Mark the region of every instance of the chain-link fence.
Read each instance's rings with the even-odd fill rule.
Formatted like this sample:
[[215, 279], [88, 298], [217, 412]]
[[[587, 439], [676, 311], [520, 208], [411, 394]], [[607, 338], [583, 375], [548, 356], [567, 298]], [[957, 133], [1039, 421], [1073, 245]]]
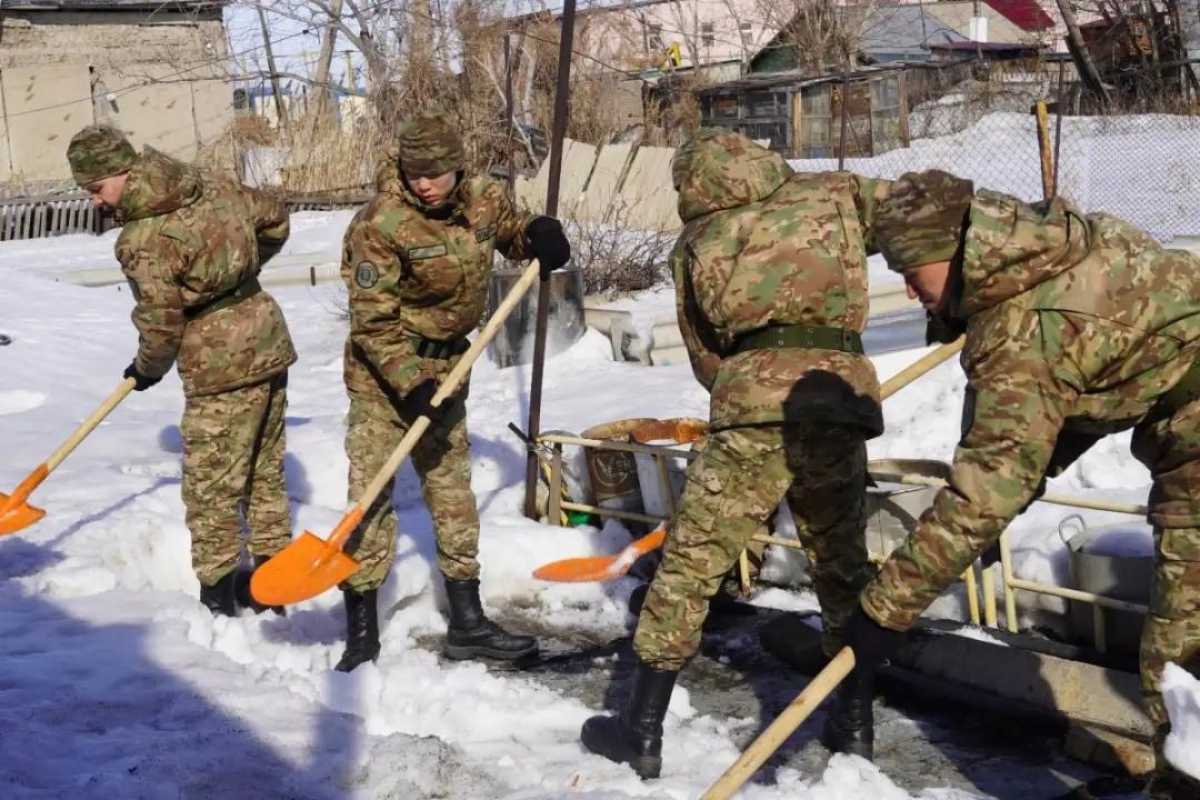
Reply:
[[[1069, 77], [1060, 89], [1054, 70], [1043, 69], [990, 75], [990, 81], [961, 80], [907, 111], [908, 145], [870, 157], [845, 157], [844, 169], [875, 177], [894, 178], [905, 172], [936, 168], [973, 180], [977, 187], [1009, 193], [1031, 202], [1043, 198], [1043, 163], [1034, 106], [1041, 99], [1051, 108], [1046, 129], [1051, 174], [1057, 178], [1057, 192], [1089, 212], [1102, 211], [1121, 217], [1166, 241], [1200, 233], [1200, 116], [1157, 114], [1076, 116], [1069, 113], [1076, 91]], [[815, 171], [839, 168], [839, 158], [791, 160], [798, 170]], [[840, 133], [836, 125], [832, 132], [835, 144]]]

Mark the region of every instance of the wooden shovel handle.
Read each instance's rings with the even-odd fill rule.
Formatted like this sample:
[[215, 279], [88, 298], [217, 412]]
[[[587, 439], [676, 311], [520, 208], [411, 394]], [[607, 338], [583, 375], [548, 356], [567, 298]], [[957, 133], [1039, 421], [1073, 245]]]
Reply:
[[45, 463], [48, 472], [53, 471], [135, 387], [136, 383], [133, 378], [126, 378], [118, 386], [100, 405], [97, 409], [82, 422], [62, 445], [52, 453]]
[[829, 695], [854, 668], [855, 658], [852, 649], [844, 646], [829, 663], [805, 688], [755, 741], [746, 749], [735, 763], [702, 795], [701, 800], [727, 800], [740, 788]]
[[[501, 303], [481, 332], [442, 382], [430, 401], [430, 406], [437, 407], [456, 390], [469, 373], [473, 365], [533, 284], [539, 279], [540, 268], [537, 260], [533, 260]], [[357, 513], [359, 520], [375, 500], [431, 423], [429, 416], [421, 415], [416, 419], [384, 465], [343, 519], [343, 523], [352, 515]], [[341, 547], [356, 525], [348, 524], [339, 524], [329, 542], [330, 546]]]
[[965, 342], [965, 337], [961, 337], [953, 342], [942, 345], [924, 356], [883, 383], [880, 390], [881, 400], [884, 400], [945, 361], [962, 350]]

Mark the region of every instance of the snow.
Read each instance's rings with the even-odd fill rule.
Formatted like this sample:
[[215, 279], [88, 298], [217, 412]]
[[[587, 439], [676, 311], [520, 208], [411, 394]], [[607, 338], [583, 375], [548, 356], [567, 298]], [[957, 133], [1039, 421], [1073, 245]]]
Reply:
[[1164, 753], [1169, 762], [1187, 775], [1200, 779], [1200, 679], [1192, 675], [1179, 665], [1168, 663], [1165, 668], [1162, 681], [1162, 691], [1171, 723], [1171, 731], [1164, 745]]
[[[238, 797], [562, 797], [695, 797], [739, 755], [734, 740], [758, 722], [699, 715], [681, 690], [668, 713], [664, 777], [644, 784], [629, 769], [583, 752], [577, 739], [581, 722], [596, 710], [517, 673], [493, 672], [478, 664], [444, 662], [435, 651], [445, 627], [441, 581], [437, 580], [430, 523], [410, 467], [402, 468], [394, 495], [402, 531], [394, 572], [381, 591], [382, 653], [377, 663], [347, 676], [330, 670], [341, 651], [344, 620], [336, 591], [293, 607], [285, 619], [269, 615], [214, 619], [198, 602], [179, 491], [181, 387], [174, 372], [151, 391], [133, 394], [49, 477], [32, 498], [48, 515], [33, 528], [0, 540], [0, 730], [0, 785], [5, 797], [214, 796], [237, 788]], [[63, 270], [112, 266], [111, 234], [0, 244], [0, 268], [7, 272], [0, 317], [13, 342], [5, 351], [0, 489], [15, 486], [115, 387], [137, 344], [125, 286], [82, 288], [56, 279]], [[505, 425], [526, 419], [527, 368], [497, 369], [485, 359], [475, 368], [470, 403], [474, 487], [482, 515], [483, 593], [487, 608], [520, 607], [554, 630], [626, 636], [626, 601], [636, 582], [628, 578], [608, 584], [544, 584], [531, 579], [532, 568], [556, 558], [618, 551], [630, 538], [623, 525], [565, 529], [532, 523], [519, 515], [525, 450]], [[347, 485], [343, 441], [347, 402], [341, 380], [344, 300], [336, 286], [275, 288], [302, 357], [290, 374], [286, 464], [296, 528], [325, 535], [340, 517]], [[577, 431], [608, 418], [705, 416], [708, 400], [686, 366], [650, 368], [610, 361], [608, 341], [594, 331], [547, 364], [543, 427]], [[774, 785], [752, 785], [745, 798], [909, 797], [873, 767], [855, 759], [835, 758], [819, 775], [782, 770]], [[291, 253], [321, 252], [337, 241], [346, 214], [297, 215]], [[966, 797], [931, 790], [920, 797]]]
[[[663, 778], [643, 784], [629, 769], [585, 753], [578, 743], [579, 725], [596, 710], [521, 675], [441, 660], [434, 648], [446, 626], [429, 519], [411, 466], [402, 467], [393, 497], [402, 529], [394, 571], [381, 591], [382, 653], [377, 663], [345, 676], [330, 670], [341, 651], [344, 620], [336, 591], [300, 604], [282, 619], [269, 615], [214, 619], [199, 605], [179, 491], [181, 387], [174, 372], [150, 392], [131, 394], [32, 496], [48, 515], [36, 526], [0, 542], [0, 789], [6, 797], [212, 796], [238, 786], [238, 797], [422, 797], [555, 798], [696, 797], [738, 756], [736, 745], [759, 721], [698, 714], [681, 686], [667, 715]], [[6, 290], [0, 297], [0, 328], [14, 340], [4, 351], [5, 384], [0, 393], [0, 491], [9, 491], [112, 391], [136, 346], [129, 292], [121, 285], [85, 289], [62, 281], [66, 272], [114, 267], [113, 233], [0, 243]], [[472, 484], [480, 507], [484, 601], [491, 611], [517, 606], [550, 629], [614, 637], [627, 635], [626, 600], [637, 582], [629, 577], [607, 584], [544, 584], [530, 578], [535, 566], [563, 557], [616, 553], [629, 542], [629, 531], [613, 520], [600, 529], [544, 527], [520, 516], [525, 449], [506, 427], [527, 420], [528, 367], [498, 369], [485, 358], [473, 370], [469, 410], [473, 456]], [[290, 373], [286, 466], [295, 528], [325, 535], [341, 516], [347, 487], [343, 440], [347, 401], [341, 379], [345, 298], [337, 285], [275, 287], [301, 357]], [[605, 337], [591, 331], [546, 366], [542, 428], [577, 431], [601, 422], [632, 417], [707, 417], [708, 399], [686, 364], [651, 368], [612, 361]], [[871, 458], [953, 458], [965, 379], [953, 359], [885, 402], [887, 434], [869, 443]], [[741, 797], [816, 800], [910, 797], [866, 761], [836, 755], [820, 775], [780, 768], [771, 784], [751, 784]], [[1128, 454], [1129, 434], [1103, 440], [1049, 487], [1051, 491], [1144, 502], [1150, 475]], [[1058, 531], [1075, 512], [1039, 502], [1012, 526], [1015, 572], [1022, 578], [1067, 583], [1067, 552]], [[292, 216], [293, 235], [279, 260], [336, 261], [342, 232], [352, 212], [303, 212]], [[632, 313], [642, 332], [673, 316], [673, 290], [662, 287], [611, 304]], [[814, 611], [812, 596], [769, 588], [753, 598], [761, 607]], [[882, 381], [928, 351], [921, 348], [874, 358]], [[1024, 613], [1065, 609], [1062, 601], [1021, 592]], [[949, 594], [933, 608], [940, 615], [963, 618], [962, 595]], [[1128, 516], [1081, 511], [1089, 527], [1131, 522]], [[870, 264], [872, 282], [902, 285], [877, 257]], [[956, 800], [970, 795], [931, 786], [916, 797]], [[584, 476], [581, 454], [567, 447], [567, 467]], [[779, 514], [777, 535], [796, 535], [789, 514]], [[771, 559], [797, 558], [774, 548]]]

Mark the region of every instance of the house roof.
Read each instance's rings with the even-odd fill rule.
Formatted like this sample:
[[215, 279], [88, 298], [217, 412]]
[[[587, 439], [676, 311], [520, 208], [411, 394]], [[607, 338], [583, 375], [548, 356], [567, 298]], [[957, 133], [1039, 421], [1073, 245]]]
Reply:
[[189, 12], [219, 9], [229, 4], [232, 0], [0, 0], [0, 10], [7, 11], [154, 11]]
[[964, 36], [921, 7], [911, 5], [877, 6], [864, 25], [859, 50], [872, 61], [883, 61], [926, 58], [929, 45], [969, 40]]
[[[942, 0], [938, 3], [931, 2], [924, 5], [926, 14], [937, 19], [965, 36], [969, 36], [971, 28], [971, 21], [975, 13], [975, 4], [970, 0]], [[1020, 42], [1031, 38], [1031, 34], [1014, 23], [999, 11], [984, 3], [978, 9], [987, 22], [987, 37], [990, 41], [1009, 42]]]
[[986, 4], [997, 11], [1023, 30], [1029, 32], [1035, 32], [1054, 28], [1055, 24], [1053, 19], [1045, 12], [1036, 0], [985, 0]]

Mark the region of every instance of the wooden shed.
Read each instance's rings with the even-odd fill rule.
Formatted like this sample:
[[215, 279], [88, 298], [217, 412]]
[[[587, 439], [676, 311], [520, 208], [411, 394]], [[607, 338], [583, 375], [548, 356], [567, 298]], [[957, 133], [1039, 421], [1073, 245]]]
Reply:
[[795, 72], [757, 74], [702, 89], [697, 92], [703, 124], [736, 130], [755, 140], [769, 140], [771, 148], [789, 158], [828, 158], [838, 156], [843, 101], [846, 105], [846, 157], [876, 155], [908, 145], [908, 76], [905, 67], [887, 67], [857, 71], [846, 76], [811, 76]]

